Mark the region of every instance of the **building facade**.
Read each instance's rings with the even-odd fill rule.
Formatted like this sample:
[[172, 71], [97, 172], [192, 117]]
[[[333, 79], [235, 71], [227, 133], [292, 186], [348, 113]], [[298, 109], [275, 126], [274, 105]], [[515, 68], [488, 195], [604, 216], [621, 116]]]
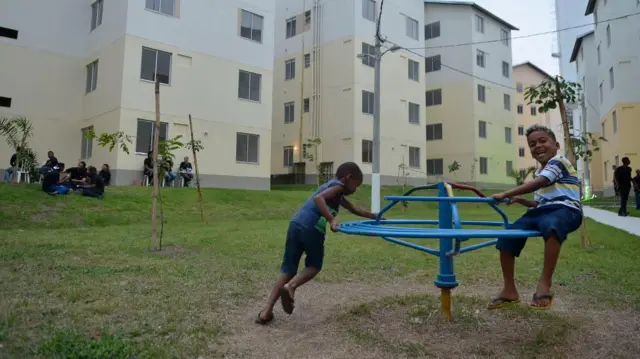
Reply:
[[[35, 134], [31, 142], [43, 163], [45, 151], [52, 150], [69, 168], [81, 159], [92, 165], [111, 164], [113, 184], [128, 185], [142, 178], [143, 159], [152, 147], [155, 115], [154, 82], [158, 77], [160, 84], [161, 140], [181, 135], [185, 141], [189, 138], [189, 113], [193, 118], [193, 137], [204, 145], [198, 161], [202, 184], [207, 186], [268, 189], [271, 158], [271, 122], [275, 0], [252, 0], [215, 2], [206, 0], [120, 0], [116, 1], [90, 0], [61, 0], [54, 3], [31, 0], [8, 0], [0, 3], [0, 64], [0, 96], [5, 98], [0, 116], [27, 116], [35, 126]], [[130, 155], [118, 150], [110, 152], [84, 136], [90, 129], [98, 133], [122, 131], [133, 138]], [[187, 148], [176, 151], [176, 162], [191, 152]], [[1, 157], [11, 156], [11, 150], [3, 143], [0, 147]]]
[[[509, 170], [516, 169], [516, 145], [514, 139], [515, 94], [512, 67], [511, 31], [518, 29], [473, 2], [425, 1], [426, 88], [427, 156], [427, 171], [431, 180], [441, 177], [496, 188], [512, 185], [514, 181], [508, 175]], [[449, 170], [454, 163], [459, 164], [459, 169], [454, 171]], [[467, 46], [449, 46], [452, 44], [472, 44]]]
[[525, 134], [527, 129], [532, 126], [537, 124], [546, 126], [554, 132], [562, 150], [564, 149], [564, 133], [560, 113], [557, 109], [544, 113], [540, 112], [538, 106], [529, 104], [525, 97], [526, 88], [531, 87], [535, 87], [552, 78], [552, 76], [537, 66], [530, 62], [514, 65], [513, 70], [514, 79], [516, 84], [516, 92], [514, 104], [516, 113], [514, 124], [515, 134], [515, 142], [517, 149], [517, 153], [516, 166], [519, 171], [525, 171], [532, 166], [536, 168], [539, 166], [537, 162], [531, 155]]
[[[366, 0], [281, 0], [276, 3], [272, 155], [271, 172], [275, 175], [292, 173], [298, 164], [303, 163], [306, 182], [316, 183], [319, 166], [325, 175], [332, 175], [339, 163], [352, 160], [360, 165], [365, 175], [365, 182], [370, 183], [372, 170], [371, 166], [373, 153], [374, 61], [370, 56], [374, 50], [377, 17], [380, 12], [380, 1]], [[401, 172], [406, 172], [408, 182], [421, 184], [425, 182], [424, 105], [424, 85], [423, 50], [419, 50], [417, 55], [400, 50], [386, 53], [381, 63], [381, 184], [396, 184], [404, 180]], [[388, 40], [404, 48], [417, 48], [423, 45], [423, 0], [389, 0], [384, 3], [381, 31]]]
[[[603, 171], [602, 175], [605, 195], [613, 194], [613, 165], [620, 165], [622, 158], [629, 157], [635, 169], [640, 163], [640, 142], [637, 137], [640, 132], [640, 89], [638, 85], [640, 80], [640, 43], [637, 38], [640, 31], [640, 15], [636, 15], [640, 10], [640, 3], [636, 1], [617, 1], [589, 0], [584, 15], [592, 15], [596, 23], [594, 34], [595, 58], [597, 69], [595, 73], [598, 89], [598, 100], [596, 106], [599, 111], [602, 137], [607, 140], [601, 143], [600, 152]], [[610, 19], [616, 20], [604, 21]]]

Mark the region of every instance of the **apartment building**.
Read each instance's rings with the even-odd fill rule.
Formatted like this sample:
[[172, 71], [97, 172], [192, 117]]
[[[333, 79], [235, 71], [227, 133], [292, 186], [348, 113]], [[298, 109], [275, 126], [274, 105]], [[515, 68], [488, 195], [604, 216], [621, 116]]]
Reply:
[[[598, 62], [598, 50], [595, 41], [595, 31], [591, 30], [577, 37], [570, 58], [571, 63], [575, 66], [577, 82], [582, 86], [582, 92], [579, 96], [577, 122], [581, 123], [584, 131], [590, 133], [597, 138], [602, 136], [601, 121], [599, 99]], [[599, 194], [603, 193], [605, 186], [603, 168], [602, 151], [594, 151], [589, 163], [583, 163], [584, 172], [583, 181], [583, 185], [586, 194], [593, 193]]]
[[[46, 151], [51, 150], [69, 167], [81, 159], [92, 165], [111, 164], [113, 184], [128, 185], [142, 178], [143, 159], [153, 146], [155, 112], [154, 83], [157, 77], [160, 83], [161, 140], [181, 135], [185, 140], [189, 138], [188, 114], [192, 114], [194, 138], [202, 141], [204, 149], [199, 155], [200, 182], [206, 186], [269, 189], [271, 129], [275, 0], [212, 1], [208, 0], [125, 0], [115, 1], [93, 0], [59, 0], [55, 1], [5, 0], [0, 3], [0, 116], [27, 116], [35, 126], [35, 136], [30, 142], [44, 163]], [[98, 133], [122, 131], [133, 138], [130, 154], [117, 150], [110, 152], [84, 136], [90, 129]], [[3, 142], [0, 146], [0, 157], [7, 158], [12, 154]], [[176, 152], [176, 162], [191, 154], [186, 148]]]
[[[604, 194], [613, 194], [613, 177], [612, 165], [620, 165], [622, 157], [629, 157], [634, 167], [640, 166], [640, 142], [638, 136], [640, 129], [640, 91], [638, 87], [640, 79], [640, 43], [637, 38], [640, 31], [640, 15], [632, 15], [640, 12], [640, 1], [619, 1], [589, 0], [584, 15], [593, 15], [596, 24], [594, 33], [595, 57], [597, 68], [596, 76], [598, 84], [598, 100], [596, 104], [600, 118], [602, 135], [607, 141], [601, 144], [600, 152], [603, 169]], [[609, 21], [604, 20], [620, 18], [621, 19]]]
[[513, 75], [516, 86], [516, 91], [514, 102], [516, 115], [514, 119], [515, 139], [514, 141], [517, 148], [516, 168], [520, 171], [525, 171], [530, 167], [538, 167], [537, 161], [531, 156], [525, 134], [527, 129], [532, 126], [537, 124], [549, 127], [555, 134], [561, 146], [561, 150], [566, 151], [564, 144], [564, 133], [560, 113], [558, 109], [543, 113], [539, 111], [539, 106], [533, 104], [529, 104], [525, 97], [525, 92], [528, 87], [535, 87], [548, 80], [553, 79], [553, 77], [541, 68], [530, 62], [526, 62], [513, 66]]
[[[380, 1], [368, 0], [280, 0], [276, 3], [272, 146], [271, 171], [275, 176], [295, 172], [304, 174], [307, 182], [315, 184], [318, 165], [324, 175], [332, 175], [339, 164], [346, 161], [355, 161], [363, 169], [366, 184], [371, 182], [373, 147], [374, 80], [374, 48], [377, 18], [380, 12]], [[381, 184], [396, 184], [404, 181], [401, 168], [406, 167], [408, 183], [425, 183], [426, 166], [424, 132], [425, 121], [423, 50], [412, 50], [414, 54], [399, 48], [418, 48], [424, 46], [422, 13], [424, 5], [422, 0], [388, 0], [384, 2], [381, 32], [388, 41], [383, 52], [392, 47], [392, 43], [398, 46], [384, 55], [381, 64], [381, 97], [380, 102], [381, 134]], [[319, 144], [308, 145], [318, 138]]]
[[[516, 166], [516, 145], [514, 139], [515, 94], [512, 67], [511, 31], [518, 29], [477, 4], [470, 2], [429, 1], [425, 2], [424, 14], [425, 20], [426, 72], [427, 171], [431, 180], [443, 177], [488, 187], [502, 187], [513, 184], [507, 173]], [[455, 162], [461, 166], [459, 170], [450, 173], [448, 167]], [[466, 46], [449, 46], [453, 44], [473, 44]]]

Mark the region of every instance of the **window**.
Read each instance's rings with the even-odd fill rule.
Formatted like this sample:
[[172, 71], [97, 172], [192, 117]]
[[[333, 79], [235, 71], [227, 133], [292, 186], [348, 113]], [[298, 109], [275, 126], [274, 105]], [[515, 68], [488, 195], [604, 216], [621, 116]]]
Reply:
[[615, 110], [612, 113], [612, 119], [613, 133], [616, 134], [617, 132], [617, 114]]
[[254, 134], [242, 133], [237, 133], [236, 142], [236, 162], [253, 163], [258, 163], [259, 151], [259, 135]]
[[304, 63], [305, 68], [306, 68], [310, 67], [310, 62], [311, 62], [310, 58], [310, 54], [308, 53], [304, 55]]
[[523, 91], [523, 84], [518, 82], [516, 85], [516, 89], [518, 93], [522, 93]]
[[296, 36], [296, 26], [297, 26], [295, 17], [292, 17], [286, 20], [286, 39]]
[[146, 9], [164, 14], [170, 16], [174, 16], [175, 10], [175, 0], [146, 0]]
[[519, 157], [525, 157], [525, 149], [524, 147], [520, 147], [518, 150], [518, 153]]
[[91, 6], [92, 10], [91, 27], [91, 31], [92, 31], [102, 24], [103, 8], [103, 0], [96, 0]]
[[602, 81], [599, 85], [599, 98], [601, 104], [603, 101], [603, 84]]
[[284, 124], [293, 123], [295, 119], [295, 103], [293, 102], [288, 102], [284, 104]]
[[374, 113], [374, 93], [362, 90], [362, 111], [364, 114], [368, 114], [373, 115]]
[[416, 20], [407, 16], [405, 16], [406, 22], [406, 35], [411, 38], [415, 40], [419, 40], [419, 22]]
[[419, 104], [409, 102], [409, 123], [414, 124], [420, 124], [420, 108]]
[[511, 161], [507, 161], [505, 162], [506, 166], [506, 174], [508, 175], [513, 172], [513, 162]]
[[285, 62], [285, 80], [290, 80], [295, 78], [295, 74], [296, 70], [295, 67], [295, 59], [291, 59], [286, 61]]
[[518, 125], [518, 135], [520, 136], [524, 136], [524, 126], [520, 125], [519, 127]]
[[409, 59], [408, 62], [408, 78], [415, 81], [419, 81], [419, 62]]
[[11, 107], [12, 99], [12, 98], [0, 96], [0, 107], [4, 107], [9, 108]]
[[362, 3], [362, 15], [365, 19], [370, 21], [375, 22], [376, 18], [376, 2], [373, 0], [363, 0]]
[[597, 48], [597, 62], [599, 66], [601, 63], [601, 56], [600, 45], [598, 45]]
[[375, 65], [375, 47], [366, 43], [363, 42], [362, 45], [362, 63], [367, 66], [374, 67]]
[[169, 84], [170, 82], [171, 65], [172, 59], [172, 54], [167, 52], [144, 47], [142, 48], [141, 65], [141, 79], [155, 82], [157, 77], [159, 82], [165, 84]]
[[305, 26], [307, 26], [311, 24], [311, 11], [309, 10], [307, 11], [306, 11], [304, 15], [305, 15]]
[[283, 147], [283, 167], [289, 167], [293, 165], [294, 163], [294, 147], [292, 146], [287, 146]]
[[0, 26], [0, 37], [3, 37], [11, 39], [17, 39], [18, 37], [18, 30], [8, 28]]
[[510, 144], [512, 143], [512, 128], [510, 127], [505, 127], [505, 143]]
[[607, 25], [606, 29], [606, 33], [607, 47], [609, 48], [611, 44], [611, 32], [610, 25]]
[[93, 126], [92, 126], [81, 129], [81, 158], [84, 159], [90, 158], [92, 155], [92, 150], [93, 140], [92, 138], [88, 138], [89, 134], [93, 131]]
[[503, 77], [508, 78], [510, 77], [510, 67], [509, 63], [508, 63], [504, 61], [502, 63], [502, 73]]
[[426, 91], [425, 95], [426, 99], [426, 107], [440, 105], [442, 104], [442, 90], [440, 89], [435, 89], [437, 90], [432, 90]]
[[443, 159], [427, 159], [427, 175], [443, 175], [444, 171]]
[[[142, 153], [147, 154], [148, 152], [153, 150], [154, 143], [153, 142], [155, 134], [155, 123], [156, 122], [142, 119], [137, 119], [136, 146], [135, 153]], [[166, 140], [168, 136], [168, 123], [161, 122], [160, 126], [159, 141], [162, 142]]]
[[534, 106], [533, 105], [530, 109], [530, 113], [532, 116], [536, 116], [537, 114], [537, 108]]
[[308, 113], [310, 110], [310, 100], [309, 98], [305, 98], [303, 101], [303, 109], [304, 113]]
[[95, 91], [97, 87], [98, 73], [98, 60], [95, 60], [95, 61], [86, 66], [86, 90], [85, 88], [86, 93], [89, 93]]
[[260, 101], [261, 79], [261, 74], [254, 73], [246, 71], [240, 70], [239, 73], [238, 98], [258, 102]]
[[476, 20], [476, 31], [482, 33], [484, 33], [484, 18], [478, 15], [475, 16]]
[[440, 71], [441, 69], [441, 55], [434, 55], [436, 56], [426, 57], [425, 62], [425, 72], [429, 73], [430, 72]]
[[362, 143], [362, 162], [365, 163], [372, 163], [373, 146], [373, 142], [369, 140], [364, 140], [363, 138]]
[[519, 114], [523, 114], [523, 106], [522, 104], [518, 104], [517, 107], [517, 113]]
[[440, 36], [440, 23], [439, 21], [431, 23], [425, 25], [425, 40], [436, 38]]
[[601, 125], [602, 138], [603, 137], [607, 136], [606, 135], [605, 133], [605, 129], [606, 127], [604, 121]]
[[442, 124], [431, 124], [426, 126], [426, 140], [429, 141], [442, 140], [443, 136], [443, 131]]
[[482, 102], [486, 102], [486, 90], [485, 86], [481, 85], [477, 85], [477, 95], [478, 101]]
[[420, 157], [420, 148], [418, 147], [411, 147], [410, 145], [409, 150], [409, 167], [414, 168], [420, 168], [420, 162], [421, 164]]
[[485, 52], [481, 50], [477, 50], [476, 61], [477, 66], [484, 68], [485, 68]]
[[484, 121], [480, 120], [479, 122], [478, 120], [479, 128], [479, 137], [482, 138], [487, 138], [487, 130], [486, 125], [487, 125], [486, 121]]
[[612, 66], [609, 70], [609, 75], [610, 89], [613, 89], [615, 87], [614, 72], [613, 68]]
[[488, 174], [488, 159], [485, 157], [481, 157], [479, 158], [480, 168], [480, 174]]
[[504, 29], [501, 29], [501, 43], [508, 47], [509, 45], [510, 40], [509, 37], [509, 31]]
[[258, 42], [258, 43], [262, 43], [262, 38], [264, 17], [251, 12], [245, 10], [241, 10], [241, 19], [240, 36], [247, 39]]
[[511, 99], [509, 94], [504, 94], [503, 103], [504, 101], [504, 109], [508, 111], [511, 111]]

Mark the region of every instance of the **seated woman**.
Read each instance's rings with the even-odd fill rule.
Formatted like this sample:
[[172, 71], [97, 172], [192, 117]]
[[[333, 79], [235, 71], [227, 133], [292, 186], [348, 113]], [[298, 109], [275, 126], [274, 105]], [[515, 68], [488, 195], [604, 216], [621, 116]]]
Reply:
[[101, 171], [98, 174], [102, 179], [105, 186], [109, 186], [111, 177], [110, 168], [108, 164], [103, 164]]
[[95, 198], [102, 199], [104, 192], [104, 182], [101, 176], [99, 176], [95, 167], [89, 165], [88, 172], [89, 174], [87, 183], [83, 187], [82, 195]]

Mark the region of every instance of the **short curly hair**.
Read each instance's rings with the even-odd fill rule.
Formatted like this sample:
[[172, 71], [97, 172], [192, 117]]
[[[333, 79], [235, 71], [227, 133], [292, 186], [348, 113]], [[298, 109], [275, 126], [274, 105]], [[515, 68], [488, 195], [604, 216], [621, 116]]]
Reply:
[[545, 126], [537, 124], [530, 126], [526, 131], [525, 134], [527, 137], [532, 134], [532, 133], [541, 131], [547, 133], [554, 141], [558, 141], [555, 134], [552, 130]]

